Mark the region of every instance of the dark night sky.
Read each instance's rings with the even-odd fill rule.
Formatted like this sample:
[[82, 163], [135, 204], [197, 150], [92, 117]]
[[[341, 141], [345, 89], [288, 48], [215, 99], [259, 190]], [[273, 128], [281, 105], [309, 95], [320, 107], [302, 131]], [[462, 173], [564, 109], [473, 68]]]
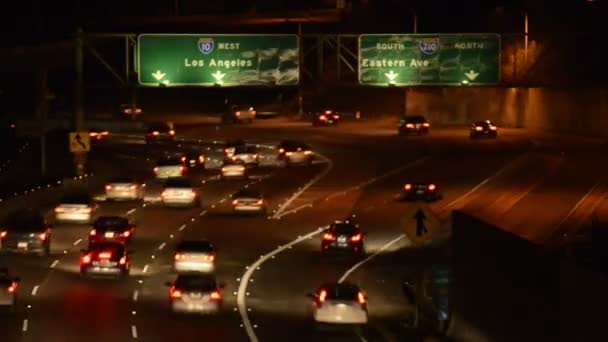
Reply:
[[[565, 0], [561, 1], [537, 0], [517, 0], [513, 1], [497, 0], [353, 0], [352, 11], [341, 25], [333, 27], [313, 27], [319, 32], [330, 33], [339, 30], [353, 32], [408, 32], [411, 28], [412, 9], [416, 9], [419, 16], [419, 32], [520, 32], [523, 28], [523, 8], [527, 9], [530, 14], [530, 31], [586, 31], [603, 30], [606, 11], [605, 0]], [[117, 27], [111, 23], [119, 17], [142, 16], [168, 16], [172, 14], [175, 0], [62, 0], [58, 1], [33, 0], [16, 2], [9, 10], [3, 10], [3, 46], [33, 44], [48, 39], [52, 40], [64, 37], [75, 29], [78, 22], [84, 23], [85, 29], [97, 31], [144, 31], [148, 28]], [[254, 5], [258, 12], [270, 11], [276, 8], [298, 9], [331, 7], [332, 2], [328, 0], [289, 1], [285, 0], [204, 0], [178, 0], [182, 14], [200, 15], [218, 13], [242, 13], [250, 11]], [[172, 25], [171, 31], [189, 30], [193, 29]]]

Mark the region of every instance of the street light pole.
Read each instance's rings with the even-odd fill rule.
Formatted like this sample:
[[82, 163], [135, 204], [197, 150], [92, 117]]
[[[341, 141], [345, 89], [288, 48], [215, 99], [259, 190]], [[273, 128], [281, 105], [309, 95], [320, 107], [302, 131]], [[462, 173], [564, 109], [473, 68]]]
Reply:
[[418, 17], [416, 12], [414, 10], [413, 15], [413, 32], [414, 34], [418, 33]]
[[528, 54], [528, 13], [526, 12], [524, 12], [524, 60], [525, 66], [527, 66]]

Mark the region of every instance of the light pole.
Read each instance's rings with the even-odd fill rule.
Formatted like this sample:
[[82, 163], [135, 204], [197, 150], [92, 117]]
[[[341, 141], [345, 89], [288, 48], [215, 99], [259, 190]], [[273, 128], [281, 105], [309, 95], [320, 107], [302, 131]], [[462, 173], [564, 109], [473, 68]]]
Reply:
[[528, 54], [528, 14], [526, 10], [524, 13], [524, 61], [525, 65], [524, 63], [525, 68], [527, 66]]

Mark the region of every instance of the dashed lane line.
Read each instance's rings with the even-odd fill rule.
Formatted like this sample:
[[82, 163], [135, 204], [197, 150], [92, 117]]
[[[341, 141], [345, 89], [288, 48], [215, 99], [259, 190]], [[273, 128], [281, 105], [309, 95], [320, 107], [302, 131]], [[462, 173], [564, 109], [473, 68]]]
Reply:
[[24, 319], [22, 325], [22, 332], [27, 332], [28, 328], [28, 319]]
[[50, 266], [50, 268], [54, 268], [58, 265], [56, 264], [59, 264], [59, 260], [57, 258]]
[[344, 282], [348, 277], [351, 274], [355, 271], [361, 266], [371, 260], [377, 256], [382, 253], [396, 243], [406, 237], [403, 233], [396, 238], [383, 245], [380, 249], [363, 260], [357, 263], [345, 272], [342, 276], [338, 281], [340, 283]]

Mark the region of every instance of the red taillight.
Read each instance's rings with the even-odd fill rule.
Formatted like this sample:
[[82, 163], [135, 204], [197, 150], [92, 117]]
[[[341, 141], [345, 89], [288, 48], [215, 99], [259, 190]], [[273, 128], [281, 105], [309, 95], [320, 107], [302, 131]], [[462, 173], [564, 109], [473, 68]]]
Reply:
[[205, 159], [204, 156], [200, 155], [202, 156], [199, 156], [198, 161], [199, 159], [199, 163], [204, 163]]
[[90, 236], [96, 236], [96, 231], [95, 229], [91, 229], [89, 233]]
[[99, 254], [99, 258], [102, 259], [107, 260], [111, 258], [112, 257], [112, 253], [110, 252], [102, 252], [100, 253]]
[[481, 131], [484, 129], [480, 126], [477, 126], [475, 127], [476, 131]]
[[358, 303], [360, 304], [364, 304], [366, 303], [366, 299], [363, 293], [362, 292], [358, 292]]
[[10, 124], [10, 128], [14, 128], [17, 126], [14, 124]]
[[361, 240], [362, 236], [361, 234], [357, 234], [353, 236], [352, 235], [351, 240], [353, 242], [359, 242]]
[[239, 201], [236, 199], [232, 201], [232, 205], [238, 205]]
[[81, 260], [81, 264], [87, 264], [91, 262], [91, 254], [87, 254], [83, 256], [82, 256]]
[[190, 196], [194, 198], [195, 196], [196, 198], [196, 193], [193, 189], [190, 195]]
[[137, 187], [137, 185], [131, 185], [130, 188], [131, 190], [135, 190]]
[[158, 174], [159, 170], [159, 168], [158, 167], [154, 167], [153, 171], [154, 171], [155, 174]]
[[184, 162], [185, 162], [187, 158], [184, 156], [182, 158], [181, 156], [181, 161]]
[[423, 127], [430, 127], [430, 124], [428, 123], [423, 123]]
[[54, 209], [55, 213], [63, 213], [64, 211], [64, 209], [60, 207], [58, 207]]
[[265, 200], [261, 199], [257, 201], [257, 205], [263, 205], [264, 201]]
[[167, 191], [163, 191], [161, 194], [161, 197], [163, 197], [167, 196]]
[[183, 174], [185, 171], [185, 167], [184, 166], [180, 166], [180, 172]]
[[330, 240], [328, 241], [334, 240], [334, 236], [330, 233], [325, 233], [323, 236], [323, 240]]
[[152, 133], [153, 136], [158, 136], [159, 134], [159, 132], [157, 131], [155, 131], [153, 132]]
[[410, 123], [407, 123], [406, 126], [408, 128], [414, 128], [414, 125]]
[[7, 231], [3, 231], [1, 232], [0, 233], [0, 239], [2, 239], [6, 237], [8, 233]]
[[174, 260], [179, 261], [177, 260], [182, 260], [186, 257], [182, 254], [178, 254], [180, 253], [176, 254], [175, 253]]
[[44, 241], [45, 240], [46, 240], [49, 234], [46, 232], [39, 234], [38, 237], [39, 239]]
[[324, 120], [328, 120], [327, 119], [325, 115], [321, 115], [319, 118], [319, 120], [326, 121]]
[[497, 130], [497, 127], [495, 126], [490, 126], [490, 130]]
[[142, 112], [142, 110], [138, 108], [135, 110], [135, 114], [136, 113], [138, 114]]
[[219, 300], [221, 299], [221, 295], [219, 291], [215, 291], [210, 294], [210, 298], [213, 300]]
[[428, 190], [433, 191], [437, 188], [436, 187], [434, 184], [430, 184], [429, 186], [428, 184]]
[[319, 302], [322, 303], [325, 301], [327, 296], [327, 292], [324, 290], [322, 290], [319, 295], [318, 298]]
[[12, 282], [10, 286], [7, 288], [7, 292], [10, 293], [14, 293], [16, 291], [18, 284], [16, 282]]
[[112, 188], [112, 186], [110, 185], [106, 185], [105, 188], [107, 190], [111, 190]]
[[236, 116], [240, 116], [241, 115], [240, 111], [237, 111], [236, 114]]
[[127, 230], [123, 232], [122, 235], [124, 237], [129, 237], [131, 235], [131, 231], [129, 230]]
[[182, 292], [174, 287], [173, 286], [170, 290], [170, 295], [171, 299], [178, 299], [182, 297]]
[[405, 184], [404, 189], [407, 190], [411, 190], [412, 186], [411, 184]]
[[126, 256], [124, 256], [119, 260], [119, 264], [121, 265], [125, 265], [127, 261], [127, 260]]
[[206, 261], [211, 262], [213, 262], [215, 259], [215, 255], [209, 255], [205, 257]]
[[338, 115], [333, 115], [333, 118], [337, 120], [337, 118], [338, 120], [340, 116]]

